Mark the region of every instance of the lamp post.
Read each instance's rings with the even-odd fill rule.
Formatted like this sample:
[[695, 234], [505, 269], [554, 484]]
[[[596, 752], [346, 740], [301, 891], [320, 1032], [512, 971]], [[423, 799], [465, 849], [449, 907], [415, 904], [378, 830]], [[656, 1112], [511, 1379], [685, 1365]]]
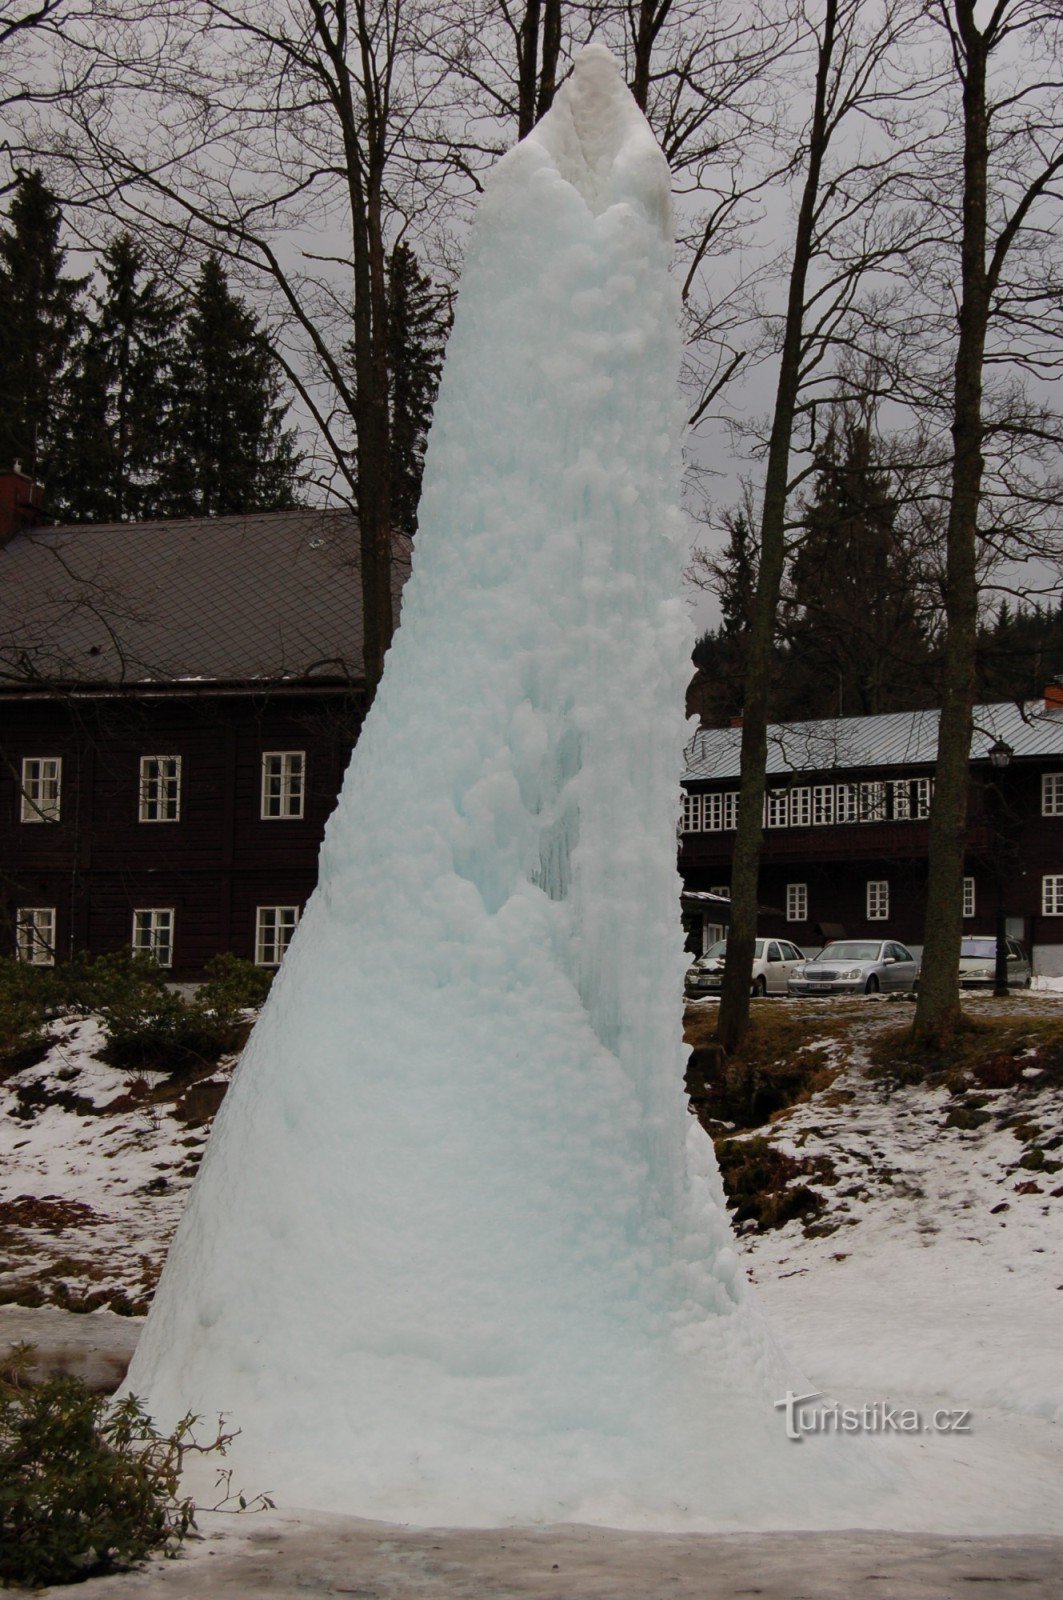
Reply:
[[1003, 801], [1001, 785], [1012, 758], [1013, 750], [1004, 740], [998, 738], [988, 751], [988, 758], [996, 776], [995, 788], [996, 796], [994, 823], [994, 850], [996, 901], [995, 914], [995, 961], [994, 996], [1005, 998], [1008, 994], [1006, 924], [1004, 901], [1004, 877], [1002, 860], [1003, 834]]

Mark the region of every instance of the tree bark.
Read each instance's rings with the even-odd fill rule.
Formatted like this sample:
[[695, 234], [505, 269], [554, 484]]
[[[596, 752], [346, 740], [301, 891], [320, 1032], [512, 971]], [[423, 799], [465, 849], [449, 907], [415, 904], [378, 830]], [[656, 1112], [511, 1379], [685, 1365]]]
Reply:
[[978, 589], [976, 565], [977, 527], [983, 471], [982, 398], [984, 354], [990, 307], [987, 244], [988, 125], [986, 101], [987, 43], [976, 25], [974, 0], [954, 0], [954, 17], [964, 56], [963, 107], [963, 183], [959, 334], [954, 370], [953, 454], [947, 529], [945, 614], [947, 627], [935, 786], [930, 819], [928, 878], [924, 947], [913, 1039], [924, 1046], [945, 1047], [954, 1033], [961, 1016], [958, 980], [959, 953], [962, 935], [962, 883], [966, 842], [967, 800], [975, 686]]
[[835, 46], [838, 0], [827, 0], [817, 58], [814, 108], [809, 137], [808, 162], [799, 211], [789, 283], [782, 353], [768, 454], [760, 528], [760, 558], [746, 660], [737, 827], [731, 876], [731, 916], [716, 1038], [728, 1052], [734, 1050], [748, 1028], [750, 1009], [750, 989], [758, 911], [758, 880], [762, 845], [768, 714], [775, 630], [785, 561], [785, 534], [791, 446], [799, 387], [807, 277], [811, 258], [822, 165], [828, 141], [827, 93]]

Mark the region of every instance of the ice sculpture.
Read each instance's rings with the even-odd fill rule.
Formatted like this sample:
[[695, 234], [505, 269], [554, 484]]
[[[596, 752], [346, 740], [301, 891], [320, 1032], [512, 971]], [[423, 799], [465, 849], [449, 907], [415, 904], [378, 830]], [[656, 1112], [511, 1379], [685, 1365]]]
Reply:
[[465, 1524], [570, 1519], [662, 1528], [830, 1521], [810, 1447], [788, 1445], [772, 1402], [783, 1386], [778, 1362], [745, 1295], [709, 1143], [686, 1114], [680, 1020], [683, 957], [675, 837], [689, 648], [677, 538], [677, 296], [667, 273], [672, 242], [668, 168], [607, 51], [588, 47], [546, 119], [495, 167], [473, 231], [428, 457], [416, 552], [402, 623], [322, 849], [320, 881], [222, 1109], [127, 1383], [161, 1419], [224, 1410], [241, 1429], [235, 1456], [239, 1481], [293, 1503], [406, 1521]]

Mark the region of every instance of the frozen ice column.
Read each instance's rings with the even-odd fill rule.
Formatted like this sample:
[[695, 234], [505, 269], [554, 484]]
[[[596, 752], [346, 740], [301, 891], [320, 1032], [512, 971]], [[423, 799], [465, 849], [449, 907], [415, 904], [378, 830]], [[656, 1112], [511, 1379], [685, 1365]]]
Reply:
[[428, 454], [414, 565], [398, 636], [322, 848], [320, 881], [222, 1109], [128, 1380], [160, 1419], [224, 1410], [241, 1430], [233, 1458], [239, 1483], [279, 1500], [404, 1521], [466, 1524], [573, 1519], [657, 1527], [799, 1524], [819, 1515], [826, 1481], [813, 1448], [787, 1446], [772, 1401], [783, 1389], [775, 1356], [744, 1293], [709, 1144], [685, 1113], [680, 1015], [683, 956], [675, 836], [689, 644], [676, 539], [678, 349], [667, 167], [609, 54], [586, 49], [543, 123], [495, 167], [475, 223]]

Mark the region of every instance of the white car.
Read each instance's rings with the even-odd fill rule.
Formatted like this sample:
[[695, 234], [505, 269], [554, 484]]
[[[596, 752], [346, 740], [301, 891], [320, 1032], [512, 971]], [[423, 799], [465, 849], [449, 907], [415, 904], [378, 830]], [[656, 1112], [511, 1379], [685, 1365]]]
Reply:
[[[806, 959], [798, 948], [785, 940], [757, 938], [755, 943], [754, 962], [752, 970], [751, 991], [754, 996], [787, 995], [790, 972]], [[727, 941], [721, 940], [713, 944], [689, 969], [686, 976], [686, 993], [692, 997], [720, 993], [722, 984]]]

